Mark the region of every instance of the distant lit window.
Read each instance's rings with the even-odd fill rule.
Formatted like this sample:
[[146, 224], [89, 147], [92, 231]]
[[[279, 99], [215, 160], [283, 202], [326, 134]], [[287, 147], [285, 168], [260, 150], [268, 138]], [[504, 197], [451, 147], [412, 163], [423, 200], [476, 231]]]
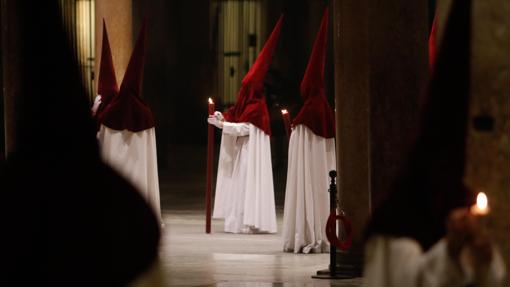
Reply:
[[95, 43], [95, 0], [59, 0], [64, 24], [68, 32], [71, 44], [73, 48], [80, 67], [84, 85], [90, 98], [93, 99], [94, 75]]
[[235, 103], [237, 92], [239, 91], [241, 80], [255, 60], [261, 45], [260, 37], [262, 26], [262, 12], [260, 0], [240, 0], [236, 1], [218, 0], [213, 2], [213, 10], [217, 27], [218, 63], [218, 95], [224, 104], [231, 104]]

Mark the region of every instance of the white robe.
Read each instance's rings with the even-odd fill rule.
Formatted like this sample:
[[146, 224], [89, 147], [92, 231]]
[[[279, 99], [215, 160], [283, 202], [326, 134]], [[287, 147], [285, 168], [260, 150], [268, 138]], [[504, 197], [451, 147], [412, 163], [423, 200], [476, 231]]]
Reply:
[[325, 230], [327, 219], [330, 213], [328, 188], [330, 183], [329, 172], [336, 169], [335, 142], [334, 138], [329, 139], [315, 135], [306, 125], [297, 125], [292, 131], [289, 144], [287, 177], [283, 226], [283, 234], [284, 251], [298, 253], [320, 253], [329, 251], [329, 245], [327, 241]]
[[224, 122], [222, 136], [217, 176], [213, 218], [225, 218], [224, 231], [234, 233], [276, 233], [277, 229], [270, 146], [270, 137], [251, 123], [234, 123]]
[[[430, 248], [427, 252], [423, 252], [418, 242], [408, 238], [395, 238], [384, 236], [375, 236], [368, 241], [365, 250], [364, 282], [366, 287], [464, 287], [473, 281], [473, 271], [468, 258], [468, 249], [461, 251], [460, 266], [452, 260], [448, 254], [446, 241], [443, 239]], [[493, 258], [481, 284], [475, 286], [486, 287], [495, 287], [502, 286], [506, 271], [503, 260], [497, 249], [493, 249]]]
[[157, 161], [155, 130], [156, 129], [152, 128], [135, 133], [127, 130], [120, 131], [111, 129], [102, 124], [97, 135], [99, 141], [102, 159], [112, 167], [138, 189], [146, 200], [152, 207], [158, 219], [161, 221], [160, 200]]

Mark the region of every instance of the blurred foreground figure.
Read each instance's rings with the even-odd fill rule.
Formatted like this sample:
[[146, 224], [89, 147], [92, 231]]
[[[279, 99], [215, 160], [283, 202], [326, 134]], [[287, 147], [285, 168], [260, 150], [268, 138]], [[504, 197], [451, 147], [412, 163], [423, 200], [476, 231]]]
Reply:
[[159, 186], [157, 163], [155, 128], [154, 118], [151, 110], [144, 102], [141, 97], [144, 62], [145, 44], [145, 23], [142, 27], [119, 91], [117, 84], [105, 22], [103, 20], [103, 35], [102, 52], [98, 84], [98, 95], [94, 102], [93, 113], [99, 124], [98, 136], [102, 159], [132, 183], [152, 207], [159, 221], [161, 221]]
[[235, 106], [223, 114], [217, 112], [208, 118], [208, 122], [222, 129], [222, 138], [219, 159], [213, 218], [225, 218], [224, 231], [234, 233], [257, 233], [262, 232], [277, 233], [277, 228], [271, 158], [270, 139], [270, 121], [264, 91], [264, 79], [270, 65], [272, 56], [278, 40], [283, 19], [281, 16], [278, 22], [255, 62], [242, 81]]
[[59, 13], [58, 1], [36, 1], [18, 0], [9, 2], [10, 8], [16, 11], [20, 61], [19, 72], [21, 90], [16, 99], [18, 103], [15, 149], [0, 170], [0, 188], [2, 195], [0, 214], [2, 233], [0, 237], [0, 257], [3, 263], [0, 272], [2, 286], [126, 286], [146, 272], [156, 261], [159, 239], [159, 225], [150, 207], [133, 187], [100, 160], [95, 134], [96, 130], [94, 123], [90, 118], [89, 104], [82, 86], [77, 64], [70, 51]]
[[319, 253], [330, 251], [325, 231], [326, 223], [330, 212], [328, 187], [329, 183], [329, 171], [336, 170], [335, 141], [335, 124], [334, 113], [327, 100], [324, 88], [324, 71], [326, 59], [328, 16], [328, 11], [326, 8], [322, 20], [301, 86], [301, 95], [304, 101], [304, 105], [294, 120], [289, 145], [289, 154], [284, 212], [283, 231], [284, 251], [298, 253]]
[[437, 58], [421, 123], [421, 128], [407, 161], [393, 185], [393, 190], [382, 204], [375, 209], [366, 231], [367, 240], [364, 275], [366, 287], [406, 287], [501, 286], [505, 275], [505, 268], [501, 255], [493, 245], [476, 215], [467, 208], [474, 203], [473, 193], [463, 182], [465, 163], [465, 154], [470, 87], [470, 34], [471, 0], [454, 0], [451, 11]]

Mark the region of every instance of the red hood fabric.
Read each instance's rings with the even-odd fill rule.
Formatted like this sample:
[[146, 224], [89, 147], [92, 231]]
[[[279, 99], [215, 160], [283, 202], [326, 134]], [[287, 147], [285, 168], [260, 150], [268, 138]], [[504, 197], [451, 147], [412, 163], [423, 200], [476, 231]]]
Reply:
[[100, 123], [114, 130], [128, 130], [133, 132], [137, 132], [155, 127], [154, 117], [150, 109], [140, 97], [143, 77], [145, 42], [146, 23], [144, 23], [141, 28], [138, 38], [123, 79], [118, 96], [111, 99], [110, 103], [104, 107], [104, 111], [99, 115], [98, 119]]
[[434, 69], [434, 65], [436, 60], [437, 48], [437, 37], [436, 33], [437, 19], [437, 14], [434, 18], [429, 37], [429, 43], [428, 41], [429, 49], [429, 69], [431, 74]]
[[254, 63], [242, 81], [240, 90], [238, 94], [236, 104], [223, 114], [225, 119], [230, 122], [249, 122], [261, 129], [267, 134], [271, 136], [269, 113], [267, 107], [264, 90], [264, 79], [271, 63], [272, 56], [276, 47], [283, 21], [283, 14], [279, 19], [270, 36]]
[[305, 74], [300, 87], [302, 97], [304, 101], [304, 104], [300, 111], [293, 121], [293, 125], [297, 125], [302, 124], [308, 127], [316, 135], [326, 138], [331, 138], [335, 137], [335, 115], [326, 98], [324, 86], [324, 73], [325, 67], [328, 30], [328, 7], [324, 12], [319, 31], [315, 41]]
[[100, 115], [106, 106], [110, 103], [113, 98], [117, 96], [119, 91], [117, 83], [111, 50], [108, 36], [106, 26], [104, 19], [103, 20], [103, 32], [102, 47], [100, 67], [99, 73], [98, 84], [98, 94], [101, 95], [101, 100], [102, 104], [98, 108], [96, 114], [96, 118]]

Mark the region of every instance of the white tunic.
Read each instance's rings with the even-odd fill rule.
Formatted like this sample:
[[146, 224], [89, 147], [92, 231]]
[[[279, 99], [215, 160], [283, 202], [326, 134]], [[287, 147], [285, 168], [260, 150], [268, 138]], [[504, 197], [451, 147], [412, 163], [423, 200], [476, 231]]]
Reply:
[[157, 161], [155, 130], [156, 129], [152, 128], [135, 133], [127, 130], [120, 131], [111, 129], [101, 124], [98, 135], [102, 159], [117, 171], [140, 191], [142, 195], [152, 207], [157, 217], [161, 222], [160, 200]]
[[225, 219], [224, 231], [234, 233], [256, 233], [263, 232], [276, 233], [277, 229], [270, 146], [270, 137], [251, 123], [234, 123], [224, 122], [219, 159], [213, 217]]
[[335, 142], [334, 138], [329, 139], [315, 135], [306, 125], [297, 125], [292, 131], [289, 144], [287, 177], [283, 226], [283, 236], [284, 252], [307, 253], [311, 252], [318, 253], [330, 251], [325, 232], [326, 223], [330, 212], [329, 207], [329, 194], [328, 189], [330, 180], [329, 172], [336, 169]]
[[[427, 252], [423, 252], [418, 242], [408, 238], [394, 238], [383, 236], [376, 236], [368, 241], [365, 251], [364, 283], [366, 287], [464, 287], [473, 281], [473, 270], [469, 260], [468, 250], [464, 249], [461, 255], [460, 265], [454, 262], [448, 254], [446, 240], [441, 240], [430, 248]], [[493, 258], [481, 284], [475, 286], [495, 287], [502, 286], [505, 275], [505, 268], [503, 260], [499, 252], [494, 248]]]

